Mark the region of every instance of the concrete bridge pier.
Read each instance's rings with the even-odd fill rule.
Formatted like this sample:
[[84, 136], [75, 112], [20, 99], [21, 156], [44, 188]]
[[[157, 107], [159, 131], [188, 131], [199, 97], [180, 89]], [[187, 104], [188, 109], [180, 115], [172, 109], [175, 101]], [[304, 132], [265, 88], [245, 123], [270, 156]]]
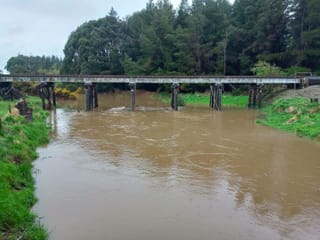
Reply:
[[256, 107], [261, 108], [262, 104], [263, 90], [263, 84], [251, 84], [249, 91], [249, 95], [248, 106], [250, 108], [254, 108]]
[[179, 83], [173, 83], [172, 85], [171, 100], [171, 107], [174, 111], [178, 111], [178, 101], [179, 87]]
[[[42, 101], [42, 107], [44, 110], [47, 109], [52, 109], [52, 104], [55, 108], [56, 106], [56, 97], [54, 89], [55, 89], [55, 84], [52, 82], [44, 82], [38, 85], [38, 89], [39, 95]], [[46, 105], [46, 100], [48, 101], [48, 105]]]
[[136, 103], [136, 83], [129, 83], [131, 98], [131, 111], [135, 111]]
[[92, 111], [93, 109], [98, 107], [98, 99], [96, 87], [96, 84], [91, 82], [87, 82], [89, 83], [85, 83], [85, 91], [86, 111]]
[[210, 108], [220, 111], [221, 111], [222, 107], [222, 96], [223, 84], [219, 83], [215, 84], [211, 84], [210, 87]]

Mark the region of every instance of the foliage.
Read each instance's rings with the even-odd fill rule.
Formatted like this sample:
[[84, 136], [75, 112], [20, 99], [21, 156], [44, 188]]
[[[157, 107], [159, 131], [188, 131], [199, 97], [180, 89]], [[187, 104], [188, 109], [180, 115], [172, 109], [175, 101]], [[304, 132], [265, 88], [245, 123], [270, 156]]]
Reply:
[[[71, 33], [65, 45], [63, 64], [57, 57], [27, 57], [20, 55], [8, 61], [7, 70], [12, 73], [48, 73], [57, 72], [60, 68], [62, 73], [71, 74], [102, 74], [157, 75], [250, 75], [254, 73], [261, 76], [284, 74], [292, 75], [294, 70], [305, 69], [314, 72], [320, 72], [320, 5], [318, 0], [235, 0], [232, 6], [228, 0], [193, 0], [190, 6], [187, 0], [182, 0], [178, 9], [174, 9], [171, 3], [167, 0], [149, 1], [145, 8], [124, 19], [120, 19], [113, 8], [105, 18], [85, 22]], [[191, 87], [189, 91], [200, 91], [196, 85]], [[100, 89], [111, 89], [114, 85], [105, 85]], [[73, 89], [68, 84], [63, 86], [74, 91], [78, 86]], [[287, 73], [283, 73], [282, 69], [288, 69]]]
[[11, 105], [13, 105], [12, 102], [2, 101], [0, 99], [0, 117], [4, 116], [8, 111]]
[[27, 74], [25, 73], [32, 74], [59, 74], [62, 63], [62, 61], [60, 58], [53, 56], [29, 56], [19, 55], [15, 57], [11, 57], [8, 61], [5, 68], [11, 74]]
[[[18, 56], [10, 58], [7, 63], [5, 67], [10, 74], [60, 74], [60, 69], [62, 65], [62, 61], [60, 58], [53, 56], [30, 56], [18, 55]], [[24, 94], [26, 93], [34, 95], [38, 94], [36, 86], [38, 85], [37, 83], [23, 82], [13, 82], [13, 86], [19, 90]]]
[[280, 99], [276, 101], [271, 105], [263, 109], [263, 118], [257, 121], [259, 123], [265, 125], [274, 127], [283, 130], [296, 133], [299, 136], [304, 136], [309, 137], [313, 139], [320, 139], [320, 105], [317, 103], [311, 103], [309, 99], [303, 98], [293, 98], [289, 99]]
[[[76, 31], [72, 33], [65, 47], [65, 57], [63, 67], [63, 73], [112, 74], [127, 74], [131, 75], [148, 74], [174, 75], [179, 74], [197, 74], [221, 72], [223, 57], [222, 44], [225, 40], [227, 23], [226, 15], [230, 14], [231, 6], [227, 0], [213, 1], [197, 1], [190, 7], [186, 1], [182, 2], [177, 15], [170, 2], [166, 0], [161, 0], [156, 3], [150, 1], [145, 9], [130, 16], [125, 21], [111, 15], [96, 21], [91, 21], [80, 26]], [[216, 24], [211, 24], [212, 20]]]
[[280, 68], [274, 65], [272, 65], [264, 61], [258, 61], [251, 70], [255, 75], [260, 76], [281, 76], [285, 74], [285, 72]]
[[186, 0], [182, 0], [179, 7], [176, 11], [168, 0], [158, 0], [157, 2], [149, 1], [146, 8], [122, 20], [118, 18], [114, 11], [104, 18], [85, 23], [76, 29], [70, 36], [64, 50], [65, 54], [63, 69], [64, 73], [109, 74], [126, 74], [130, 75], [155, 74], [167, 75], [186, 74], [192, 75], [207, 74], [225, 74], [229, 75], [246, 74], [251, 74], [251, 68], [259, 61], [269, 62], [271, 66], [277, 65], [283, 68], [298, 66], [310, 68], [315, 72], [319, 67], [319, 15], [319, 5], [316, 0], [236, 0], [232, 6], [227, 0], [193, 0], [190, 6]]
[[291, 67], [290, 67], [286, 69], [285, 68], [285, 72], [286, 72], [288, 76], [295, 76], [296, 74], [303, 73], [310, 73], [311, 71], [311, 69], [306, 67], [297, 66], [293, 66]]
[[83, 92], [81, 88], [77, 88], [75, 91], [71, 91], [66, 88], [61, 88], [57, 87], [56, 89], [55, 87], [55, 92], [57, 97], [60, 97], [66, 99], [77, 99], [78, 95]]
[[[1, 146], [0, 151], [0, 239], [47, 239], [47, 233], [42, 226], [36, 223], [36, 216], [30, 210], [36, 200], [34, 194], [34, 181], [32, 175], [32, 161], [37, 157], [36, 148], [38, 145], [48, 143], [48, 134], [49, 130], [46, 124], [46, 118], [47, 114], [39, 110], [41, 102], [32, 100], [31, 103], [34, 109], [34, 121], [28, 122], [22, 117], [8, 116], [2, 119], [2, 128], [0, 131], [0, 142]], [[4, 104], [0, 101], [0, 108], [2, 113], [6, 111], [2, 106], [7, 106], [7, 102]]]
[[122, 21], [118, 19], [115, 12], [111, 10], [110, 14], [104, 18], [87, 22], [81, 25], [76, 31], [72, 32], [64, 48], [65, 57], [63, 61], [62, 73], [83, 74], [122, 74], [123, 72], [122, 66], [120, 62], [120, 57], [122, 53], [123, 43], [125, 41], [123, 24]]
[[314, 71], [320, 71], [320, 24], [319, 26], [320, 19], [320, 7], [319, 0], [292, 0], [292, 4], [290, 6], [291, 17], [289, 23], [291, 31], [291, 39], [290, 46], [292, 50], [292, 55], [291, 62], [295, 65], [297, 65], [310, 68]]

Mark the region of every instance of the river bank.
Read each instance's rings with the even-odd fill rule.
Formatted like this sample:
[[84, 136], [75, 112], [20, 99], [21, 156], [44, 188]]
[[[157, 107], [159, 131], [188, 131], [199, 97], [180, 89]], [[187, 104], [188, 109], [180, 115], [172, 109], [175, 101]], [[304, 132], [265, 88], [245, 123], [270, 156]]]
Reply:
[[256, 123], [294, 133], [299, 136], [314, 139], [320, 141], [320, 105], [317, 103], [311, 103], [309, 98], [301, 97], [294, 97], [292, 98], [280, 98], [276, 100], [270, 105], [266, 106], [262, 109], [262, 113], [260, 119], [259, 118]]
[[[319, 86], [313, 86], [305, 89], [285, 91], [278, 96], [277, 99], [270, 104], [264, 106], [261, 110], [261, 114], [259, 118], [256, 122], [259, 124], [272, 127], [281, 130], [292, 132], [301, 137], [307, 137], [313, 139], [320, 140], [320, 105], [317, 103], [311, 103], [309, 98], [318, 98], [320, 95], [320, 90]], [[208, 105], [209, 101], [209, 94], [203, 93], [196, 94], [179, 94], [181, 105]], [[248, 96], [233, 96], [229, 94], [224, 94], [222, 98], [222, 107], [238, 107], [243, 108], [247, 107], [248, 100]], [[160, 93], [155, 96], [163, 102], [168, 103], [171, 101], [169, 93]]]
[[35, 189], [34, 185], [35, 183], [32, 175], [33, 171], [33, 167], [32, 163], [37, 157], [36, 147], [49, 142], [49, 129], [46, 123], [47, 113], [41, 110], [41, 106], [40, 99], [34, 98], [27, 98], [29, 106], [33, 108], [33, 121], [27, 122], [22, 116], [7, 115], [9, 105], [14, 106], [14, 102], [0, 101], [0, 114], [2, 125], [0, 131], [0, 224], [0, 239], [9, 239], [42, 240], [47, 238], [47, 233], [43, 226], [37, 223], [37, 217], [31, 211], [32, 206], [35, 204], [36, 200], [34, 193]]
[[[209, 106], [210, 98], [210, 94], [208, 93], [197, 93], [193, 94], [185, 93], [183, 94], [179, 94], [178, 96], [180, 105], [184, 106], [185, 105], [204, 105]], [[236, 107], [245, 108], [248, 104], [248, 96], [241, 95], [237, 96], [234, 96], [230, 94], [223, 94], [222, 97], [222, 107]], [[161, 92], [163, 93], [159, 93], [154, 97], [165, 103], [170, 103], [171, 99], [171, 94]]]

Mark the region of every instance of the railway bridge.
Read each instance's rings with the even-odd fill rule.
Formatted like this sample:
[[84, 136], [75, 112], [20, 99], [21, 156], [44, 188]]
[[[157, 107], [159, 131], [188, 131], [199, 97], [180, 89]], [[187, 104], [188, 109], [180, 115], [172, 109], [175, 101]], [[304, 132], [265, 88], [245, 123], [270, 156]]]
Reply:
[[[54, 88], [57, 82], [79, 83], [83, 83], [85, 87], [86, 101], [86, 110], [89, 111], [98, 106], [98, 100], [96, 88], [96, 83], [126, 83], [130, 86], [131, 102], [131, 110], [135, 111], [136, 85], [140, 83], [161, 84], [171, 84], [172, 86], [171, 106], [173, 110], [178, 110], [178, 102], [179, 84], [185, 83], [200, 84], [205, 83], [210, 85], [210, 107], [217, 110], [221, 110], [221, 103], [223, 84], [246, 84], [250, 86], [249, 91], [249, 97], [248, 106], [251, 107], [256, 105], [261, 106], [263, 86], [269, 84], [287, 84], [302, 85], [309, 81], [309, 78], [286, 77], [268, 77], [246, 76], [142, 76], [98, 75], [25, 75], [5, 75], [0, 75], [0, 83], [6, 83], [6, 88], [8, 92], [13, 81], [14, 82], [34, 82], [39, 83], [38, 88], [43, 105], [45, 108], [45, 100], [48, 100], [50, 106], [52, 103], [55, 107], [56, 102]], [[0, 88], [0, 91], [4, 92], [4, 90]]]

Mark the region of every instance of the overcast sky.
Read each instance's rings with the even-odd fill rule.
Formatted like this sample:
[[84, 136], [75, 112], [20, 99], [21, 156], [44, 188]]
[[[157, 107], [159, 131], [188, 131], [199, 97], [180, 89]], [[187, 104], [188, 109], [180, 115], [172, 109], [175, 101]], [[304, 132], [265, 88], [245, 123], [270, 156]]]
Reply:
[[[37, 56], [38, 55], [54, 55], [63, 57], [63, 48], [71, 32], [78, 26], [87, 21], [104, 17], [109, 12], [112, 6], [117, 11], [118, 15], [122, 18], [142, 9], [145, 8], [147, 0], [1, 0], [0, 5], [1, 12], [0, 15], [0, 69], [3, 71], [7, 61], [10, 57], [20, 54]], [[175, 8], [179, 6], [180, 0], [170, 0]]]

